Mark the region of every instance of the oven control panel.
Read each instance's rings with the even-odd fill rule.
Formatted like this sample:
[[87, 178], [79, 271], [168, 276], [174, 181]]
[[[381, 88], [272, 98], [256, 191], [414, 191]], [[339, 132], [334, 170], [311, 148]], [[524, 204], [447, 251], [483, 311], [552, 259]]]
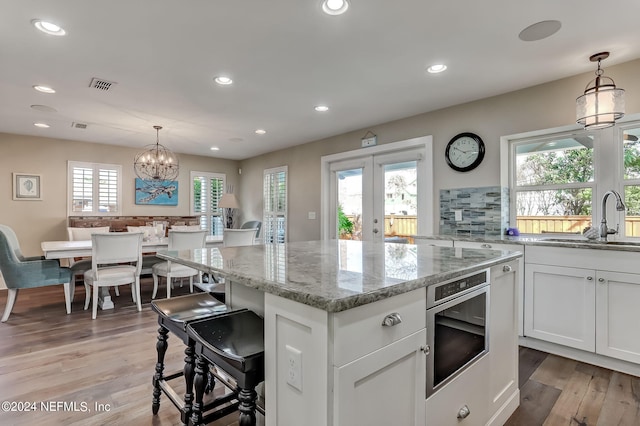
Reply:
[[467, 277], [447, 283], [440, 285], [435, 288], [435, 300], [436, 302], [467, 290], [474, 287], [487, 283], [487, 274], [485, 270], [484, 272]]

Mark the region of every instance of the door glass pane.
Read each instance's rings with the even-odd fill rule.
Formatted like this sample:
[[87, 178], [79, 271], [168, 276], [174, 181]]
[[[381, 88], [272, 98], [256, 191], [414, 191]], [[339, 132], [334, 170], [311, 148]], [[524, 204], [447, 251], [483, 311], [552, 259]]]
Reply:
[[338, 210], [337, 215], [338, 233], [339, 239], [358, 240], [362, 240], [362, 222], [363, 200], [363, 187], [362, 182], [363, 168], [356, 168], [336, 172], [338, 184]]
[[412, 236], [417, 234], [417, 161], [409, 161], [400, 163], [388, 164], [384, 165], [384, 212], [385, 216], [384, 233], [386, 241], [407, 242], [412, 242]]

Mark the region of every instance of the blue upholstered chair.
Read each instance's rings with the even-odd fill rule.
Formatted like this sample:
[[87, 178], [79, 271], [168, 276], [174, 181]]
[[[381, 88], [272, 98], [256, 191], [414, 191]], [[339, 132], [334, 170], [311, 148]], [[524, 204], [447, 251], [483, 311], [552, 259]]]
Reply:
[[51, 285], [63, 284], [67, 314], [71, 313], [72, 290], [70, 285], [71, 279], [71, 269], [60, 266], [58, 260], [46, 260], [41, 257], [26, 257], [22, 255], [15, 232], [9, 227], [5, 225], [0, 225], [0, 269], [8, 290], [6, 306], [1, 322], [6, 322], [9, 317], [17, 297], [18, 289], [39, 287]]
[[262, 222], [261, 221], [253, 220], [255, 221], [250, 221], [246, 222], [241, 225], [240, 229], [246, 229], [257, 228], [255, 236], [256, 239], [259, 238], [261, 227]]

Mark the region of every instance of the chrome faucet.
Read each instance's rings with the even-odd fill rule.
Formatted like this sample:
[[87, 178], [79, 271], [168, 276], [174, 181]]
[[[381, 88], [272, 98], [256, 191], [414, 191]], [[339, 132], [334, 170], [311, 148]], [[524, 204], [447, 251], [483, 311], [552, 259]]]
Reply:
[[601, 212], [602, 216], [600, 227], [600, 236], [601, 240], [606, 241], [608, 235], [618, 233], [619, 223], [616, 229], [612, 229], [608, 228], [606, 216], [606, 203], [609, 195], [614, 195], [616, 199], [616, 211], [625, 211], [625, 206], [619, 193], [614, 190], [608, 190], [604, 195], [602, 199], [602, 208]]

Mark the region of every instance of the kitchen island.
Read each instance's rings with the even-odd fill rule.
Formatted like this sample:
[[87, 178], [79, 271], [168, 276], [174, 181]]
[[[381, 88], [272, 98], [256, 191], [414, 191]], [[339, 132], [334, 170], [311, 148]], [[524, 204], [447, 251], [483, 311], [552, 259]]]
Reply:
[[[385, 425], [502, 424], [518, 405], [515, 269], [520, 252], [447, 248], [418, 245], [333, 240], [267, 245], [158, 252], [159, 257], [225, 277], [227, 301], [232, 307], [247, 307], [264, 316], [265, 331], [266, 425]], [[427, 288], [441, 283], [464, 278], [477, 273], [485, 274], [491, 290], [491, 304], [486, 316], [489, 351], [426, 399], [426, 366], [430, 351], [427, 336]], [[465, 405], [471, 410], [461, 424], [457, 417]]]

